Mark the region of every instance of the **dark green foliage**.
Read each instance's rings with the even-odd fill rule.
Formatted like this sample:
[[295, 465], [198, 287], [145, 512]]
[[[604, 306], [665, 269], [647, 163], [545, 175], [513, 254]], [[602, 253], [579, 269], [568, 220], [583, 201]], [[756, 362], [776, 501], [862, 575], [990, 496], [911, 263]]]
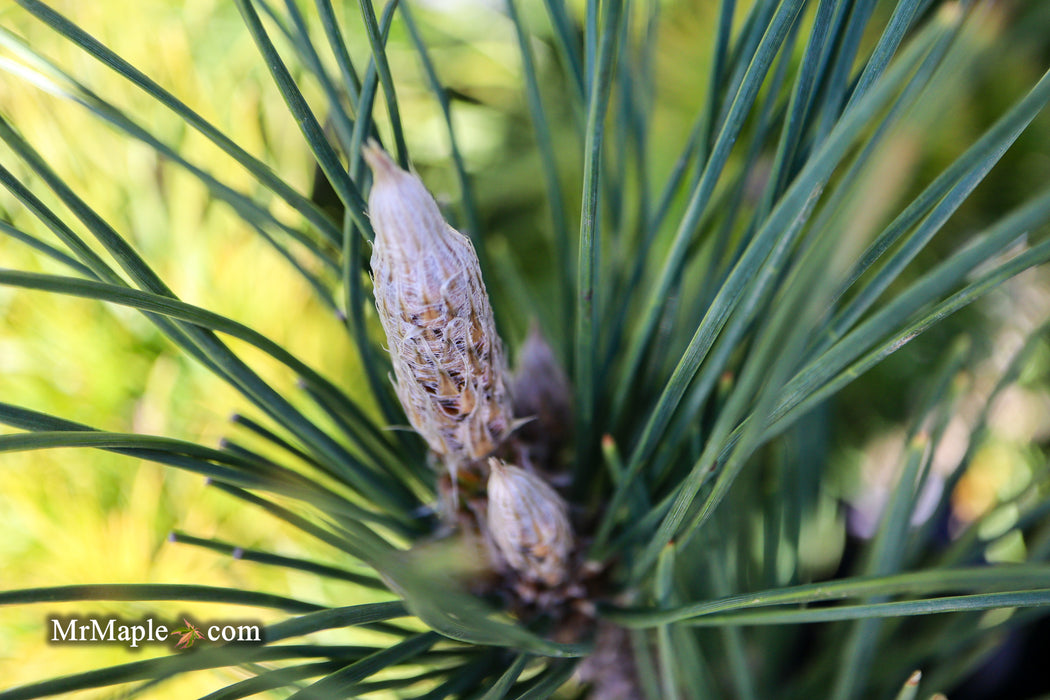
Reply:
[[[501, 17], [520, 56], [523, 84], [506, 150], [529, 149], [531, 164], [478, 175], [463, 154], [472, 134], [454, 127], [459, 101], [486, 101], [449, 89], [425, 9], [408, 0], [358, 4], [371, 60], [359, 73], [342, 8], [321, 0], [307, 12], [290, 0], [280, 9], [262, 0], [236, 0], [245, 26], [336, 202], [316, 203], [150, 78], [38, 0], [16, 0], [21, 9], [138, 88], [236, 161], [255, 181], [252, 192], [228, 185], [1, 26], [0, 48], [30, 67], [32, 80], [82, 107], [189, 173], [296, 268], [324, 304], [340, 313], [365, 369], [366, 386], [342, 387], [251, 327], [180, 300], [126, 236], [102, 219], [1, 113], [0, 185], [54, 237], [44, 240], [5, 219], [0, 231], [66, 268], [66, 276], [0, 268], [0, 285], [90, 299], [140, 310], [169, 342], [239, 391], [250, 410], [220, 449], [162, 437], [106, 432], [32, 408], [0, 403], [0, 452], [86, 446], [204, 474], [216, 488], [332, 547], [329, 562], [307, 561], [188, 533], [173, 534], [174, 541], [388, 593], [391, 601], [336, 607], [242, 590], [171, 584], [49, 588], [0, 592], [0, 605], [73, 600], [233, 601], [290, 615], [266, 629], [266, 645], [210, 648], [0, 690], [2, 700], [137, 683], [153, 684], [200, 669], [237, 665], [254, 676], [207, 697], [232, 699], [283, 687], [295, 698], [338, 697], [389, 690], [407, 697], [546, 698], [564, 687], [594, 642], [589, 633], [552, 641], [542, 619], [523, 625], [454, 582], [417, 548], [441, 528], [427, 508], [439, 491], [416, 436], [384, 428], [405, 423], [388, 380], [389, 362], [369, 322], [367, 190], [360, 149], [368, 137], [391, 134], [390, 152], [407, 166], [414, 122], [397, 97], [402, 78], [384, 46], [399, 31], [439, 107], [460, 199], [452, 208], [475, 243], [504, 338], [510, 341], [537, 317], [567, 367], [576, 396], [570, 494], [592, 558], [608, 565], [608, 591], [594, 602], [596, 619], [630, 629], [622, 654], [637, 661], [639, 686], [658, 697], [892, 697], [918, 667], [932, 679], [922, 696], [954, 687], [1011, 631], [1036, 619], [1050, 603], [1050, 530], [1044, 473], [1016, 500], [1016, 529], [1030, 546], [1023, 565], [985, 565], [979, 519], [944, 544], [932, 530], [948, 518], [951, 489], [985, 440], [989, 407], [1047, 339], [1039, 328], [986, 400], [958, 466], [925, 525], [909, 526], [960, 394], [960, 377], [980, 359], [980, 343], [947, 340], [985, 331], [954, 315], [1021, 272], [1050, 260], [1050, 192], [1041, 181], [972, 213], [966, 203], [1050, 101], [1050, 74], [1034, 80], [970, 143], [956, 144], [934, 173], [921, 147], [967, 94], [969, 75], [998, 58], [999, 45], [1047, 24], [1047, 12], [1028, 8], [1022, 22], [989, 39], [980, 32], [992, 11], [982, 2], [801, 0], [722, 1], [716, 14], [703, 4], [589, 0], [580, 15], [565, 3], [508, 1]], [[871, 541], [850, 540], [853, 561], [833, 550], [824, 566], [807, 564], [815, 519], [845, 536], [836, 508], [831, 454], [841, 436], [860, 441], [868, 426], [833, 433], [830, 415], [844, 388], [933, 326], [945, 331], [934, 361], [875, 402], [907, 413], [909, 432], [896, 479]], [[693, 10], [704, 17], [710, 68], [690, 71], [702, 93], [686, 134], [665, 129], [659, 65], [667, 22], [688, 23]], [[300, 378], [299, 391], [271, 385], [225, 337], [252, 345]], [[390, 645], [337, 645], [299, 637], [352, 625], [395, 635]], [[320, 85], [321, 104], [310, 104], [302, 83]], [[872, 411], [851, 406], [845, 416], [872, 419]], [[985, 610], [1018, 609], [988, 623]], [[273, 214], [278, 199], [297, 220]], [[379, 92], [387, 113], [374, 113]]]

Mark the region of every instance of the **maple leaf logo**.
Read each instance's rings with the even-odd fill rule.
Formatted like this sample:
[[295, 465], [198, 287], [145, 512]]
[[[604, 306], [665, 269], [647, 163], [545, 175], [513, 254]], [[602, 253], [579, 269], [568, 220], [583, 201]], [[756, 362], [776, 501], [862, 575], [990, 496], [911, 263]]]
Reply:
[[169, 634], [169, 637], [176, 635], [180, 636], [179, 641], [175, 645], [177, 649], [190, 649], [197, 639], [204, 640], [203, 635], [197, 627], [184, 618], [185, 627], [172, 630]]

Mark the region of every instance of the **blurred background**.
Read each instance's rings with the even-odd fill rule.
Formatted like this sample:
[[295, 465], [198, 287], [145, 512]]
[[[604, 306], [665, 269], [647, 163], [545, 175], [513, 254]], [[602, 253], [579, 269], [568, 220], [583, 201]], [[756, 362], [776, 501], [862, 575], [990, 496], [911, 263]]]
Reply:
[[[206, 487], [202, 479], [115, 455], [82, 449], [0, 455], [0, 589], [102, 582], [180, 582], [244, 587], [324, 602], [363, 601], [367, 593], [281, 569], [271, 569], [166, 541], [172, 528], [290, 555], [329, 559], [332, 554]], [[143, 145], [124, 138], [79, 107], [0, 71], [0, 110], [88, 202], [129, 239], [182, 299], [234, 318], [264, 333], [351, 390], [365, 381], [339, 319], [317, 302], [299, 276], [222, 204], [211, 201], [201, 185]], [[173, 349], [139, 313], [86, 301], [0, 287], [0, 399], [114, 431], [165, 435], [216, 446], [245, 402], [226, 385]], [[1027, 334], [1050, 318], [1050, 274], [1035, 269], [1013, 280], [980, 305], [954, 316], [857, 381], [805, 422], [830, 475], [811, 523], [811, 576], [831, 575], [848, 553], [850, 539], [869, 536], [895, 477], [909, 410], [950, 338], [965, 330], [979, 354], [943, 450], [963, 444], [984, 399]], [[542, 179], [525, 102], [516, 39], [499, 1], [414, 2], [439, 75], [449, 88], [461, 148], [477, 187], [487, 248], [492, 252], [502, 294], [532, 299], [532, 308], [552, 308], [555, 297]], [[314, 163], [232, 4], [216, 0], [56, 1], [52, 5], [176, 95], [305, 193], [314, 186]], [[938, 129], [928, 133], [911, 187], [917, 192], [1050, 66], [1050, 3], [997, 2], [985, 38], [995, 58], [970, 75], [963, 106], [944, 114]], [[1050, 424], [1050, 346], [1043, 343], [993, 409], [990, 435], [953, 495], [952, 530], [1045, 481]], [[662, 23], [652, 95], [657, 138], [651, 145], [652, 178], [659, 184], [670, 170], [704, 96], [716, 8], [705, 0], [661, 2]], [[0, 607], [0, 678], [4, 687], [54, 674], [147, 657], [165, 650], [46, 645], [44, 618], [54, 613], [174, 617], [186, 612], [200, 619], [243, 618], [246, 611], [233, 606], [79, 605]], [[237, 165], [157, 105], [10, 3], [0, 8], [0, 22], [224, 182], [252, 193], [253, 182]], [[444, 123], [403, 25], [396, 19], [387, 44], [414, 166], [455, 220], [458, 195]], [[1044, 113], [1028, 130], [913, 267], [937, 261], [993, 218], [1044, 185], [1050, 168], [1050, 115]], [[553, 124], [571, 117], [548, 28], [521, 3], [533, 26], [544, 100]], [[1007, 513], [986, 533], [989, 560], [1022, 560], [1026, 546]], [[576, 207], [580, 145], [574, 132], [555, 133], [567, 203]], [[13, 240], [1, 237], [0, 267], [50, 272], [63, 271]], [[368, 47], [356, 3], [341, 3], [350, 52], [358, 66], [367, 65]], [[45, 237], [47, 232], [2, 191], [0, 218]], [[164, 697], [190, 697], [215, 688], [218, 679], [204, 675], [182, 681]], [[501, 319], [505, 341], [516, 348], [529, 319]], [[272, 367], [267, 378], [293, 392], [294, 378]], [[304, 78], [300, 87], [322, 105], [317, 85]], [[935, 462], [949, 469], [961, 455], [946, 454]]]

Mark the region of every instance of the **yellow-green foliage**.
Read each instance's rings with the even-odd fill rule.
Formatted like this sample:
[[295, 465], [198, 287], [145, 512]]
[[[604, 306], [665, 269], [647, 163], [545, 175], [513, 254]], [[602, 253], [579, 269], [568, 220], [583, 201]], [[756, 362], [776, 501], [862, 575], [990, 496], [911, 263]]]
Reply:
[[[275, 521], [241, 517], [243, 508], [205, 488], [203, 479], [115, 454], [85, 450], [60, 450], [0, 455], [0, 587], [7, 589], [48, 585], [113, 582], [175, 582], [239, 586], [321, 600], [347, 598], [346, 587], [324, 585], [316, 578], [240, 562], [165, 540], [172, 527], [255, 545], [264, 541], [270, 551], [303, 555], [303, 543]], [[249, 324], [347, 386], [362, 382], [351, 347], [335, 316], [320, 306], [300, 277], [225, 206], [211, 201], [198, 181], [158, 158], [149, 148], [121, 136], [80, 107], [4, 75], [0, 80], [0, 108], [78, 193], [132, 242], [183, 299], [221, 312]], [[174, 436], [214, 446], [245, 402], [227, 385], [172, 348], [139, 312], [85, 300], [0, 288], [0, 396], [6, 401], [43, 410], [107, 430]], [[301, 187], [308, 190], [312, 164], [296, 130], [232, 7], [205, 1], [55, 3], [58, 8]], [[44, 643], [46, 614], [118, 613], [126, 618], [154, 612], [164, 620], [185, 612], [207, 620], [244, 617], [246, 610], [235, 606], [83, 603], [51, 606], [0, 607], [0, 677], [5, 687], [45, 677], [168, 652], [155, 646], [132, 652], [119, 647], [53, 647]], [[137, 118], [196, 163], [233, 186], [247, 187], [250, 180], [235, 164], [151, 100], [23, 14], [0, 10], [4, 24]], [[0, 265], [53, 272], [62, 270], [6, 237], [0, 237]], [[216, 688], [216, 677], [189, 677], [150, 697], [186, 698]], [[3, 192], [0, 207], [19, 226], [51, 241], [45, 229]], [[291, 388], [295, 378], [247, 352], [274, 386]]]

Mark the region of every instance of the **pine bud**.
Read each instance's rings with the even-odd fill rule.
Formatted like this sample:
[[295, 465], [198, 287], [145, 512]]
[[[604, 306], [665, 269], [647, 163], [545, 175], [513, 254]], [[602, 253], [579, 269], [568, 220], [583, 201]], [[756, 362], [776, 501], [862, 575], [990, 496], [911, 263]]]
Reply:
[[567, 378], [552, 349], [544, 337], [538, 325], [534, 322], [529, 333], [519, 352], [517, 366], [511, 382], [514, 415], [529, 420], [523, 424], [517, 434], [529, 447], [531, 456], [541, 463], [547, 463], [557, 451], [569, 438], [572, 430], [571, 389]]
[[387, 339], [397, 383], [397, 393], [413, 428], [422, 435], [433, 451], [445, 456], [452, 469], [460, 462], [482, 458], [494, 451], [513, 427], [512, 411], [505, 385], [506, 363], [475, 250], [469, 240], [445, 222], [434, 199], [417, 176], [399, 168], [378, 145], [371, 141], [362, 152], [375, 177], [369, 200], [370, 217], [376, 234], [371, 261], [376, 305]]
[[569, 559], [574, 547], [574, 535], [568, 518], [566, 503], [556, 491], [541, 478], [521, 468], [490, 458], [489, 463], [491, 471], [488, 483], [488, 523], [489, 533], [508, 564], [527, 578], [555, 586], [564, 582], [568, 574]]

